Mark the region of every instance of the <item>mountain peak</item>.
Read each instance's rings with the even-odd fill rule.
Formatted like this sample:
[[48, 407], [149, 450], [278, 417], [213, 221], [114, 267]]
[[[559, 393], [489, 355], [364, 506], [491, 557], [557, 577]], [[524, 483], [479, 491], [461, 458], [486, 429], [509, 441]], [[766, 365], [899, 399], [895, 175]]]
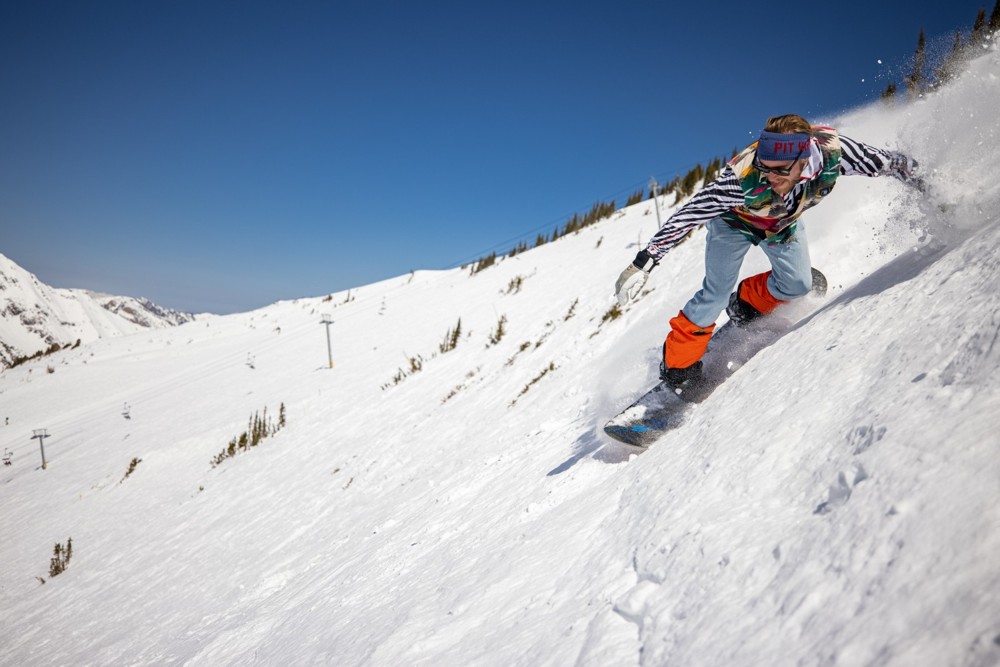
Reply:
[[159, 306], [144, 298], [101, 294], [81, 289], [54, 288], [41, 282], [36, 276], [7, 257], [0, 255], [0, 368], [9, 368], [16, 359], [27, 357], [51, 348], [110, 337], [132, 334], [147, 329], [156, 329], [180, 325], [195, 320], [194, 315]]

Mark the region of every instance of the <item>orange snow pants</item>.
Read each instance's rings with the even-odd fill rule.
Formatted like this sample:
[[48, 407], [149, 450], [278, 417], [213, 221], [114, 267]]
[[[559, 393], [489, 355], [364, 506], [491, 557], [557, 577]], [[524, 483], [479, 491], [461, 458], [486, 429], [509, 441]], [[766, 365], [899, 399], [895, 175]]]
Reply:
[[[670, 320], [671, 330], [668, 334], [664, 346], [664, 362], [668, 368], [686, 368], [699, 361], [704, 354], [711, 336], [715, 328], [716, 324], [706, 327], [699, 327], [690, 321], [681, 310], [676, 317]], [[737, 288], [739, 298], [752, 306], [763, 314], [769, 313], [784, 301], [777, 299], [771, 295], [766, 284], [771, 271], [744, 279]]]
[[699, 327], [690, 321], [681, 310], [676, 317], [670, 320], [671, 330], [667, 336], [664, 347], [664, 362], [668, 368], [687, 368], [699, 360], [704, 354], [713, 331], [716, 325], [714, 324], [708, 327]]
[[762, 314], [767, 314], [771, 312], [780, 304], [785, 302], [772, 296], [767, 287], [767, 281], [771, 274], [771, 270], [745, 279], [740, 283], [737, 289], [739, 298], [753, 307]]

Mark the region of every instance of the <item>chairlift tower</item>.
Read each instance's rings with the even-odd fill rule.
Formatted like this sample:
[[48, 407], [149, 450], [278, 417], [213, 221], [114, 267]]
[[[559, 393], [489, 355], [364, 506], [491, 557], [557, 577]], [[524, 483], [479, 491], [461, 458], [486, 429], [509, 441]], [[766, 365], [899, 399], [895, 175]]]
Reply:
[[660, 211], [658, 203], [659, 185], [655, 177], [651, 177], [649, 184], [649, 186], [653, 196], [654, 206], [655, 207], [658, 225], [658, 230], [662, 225]]
[[330, 326], [334, 323], [330, 314], [324, 314], [320, 323], [326, 326], [326, 333], [328, 350], [329, 368], [333, 369], [332, 352], [330, 333]]
[[49, 437], [46, 429], [34, 429], [32, 439], [39, 439], [42, 462], [42, 468], [43, 470], [47, 469], [47, 463], [44, 450], [44, 438]]

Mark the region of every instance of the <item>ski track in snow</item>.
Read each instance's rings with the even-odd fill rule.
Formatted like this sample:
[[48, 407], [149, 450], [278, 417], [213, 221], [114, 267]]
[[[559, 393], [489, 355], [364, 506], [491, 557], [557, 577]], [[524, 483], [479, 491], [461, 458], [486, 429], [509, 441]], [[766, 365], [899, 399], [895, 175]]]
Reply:
[[[931, 194], [925, 201], [889, 179], [843, 179], [836, 195], [806, 216], [813, 261], [831, 280], [830, 293], [790, 332], [752, 358], [670, 435], [639, 456], [604, 438], [600, 426], [653, 383], [665, 324], [700, 284], [705, 235], [696, 233], [655, 270], [643, 297], [609, 320], [614, 279], [656, 224], [649, 201], [470, 277], [469, 271], [418, 272], [351, 291], [89, 344], [0, 374], [0, 433], [14, 464], [0, 470], [0, 664], [676, 665], [994, 665], [1000, 663], [1000, 378], [1000, 225], [1000, 191], [993, 174], [1000, 152], [1000, 56], [995, 49], [973, 63], [957, 82], [912, 104], [858, 110], [828, 121], [856, 139], [910, 151], [928, 171]], [[273, 419], [284, 402], [289, 424], [254, 448], [212, 467], [210, 461], [264, 408]], [[73, 561], [59, 577], [47, 576], [53, 544], [73, 537]], [[50, 467], [42, 472], [32, 429], [45, 427]], [[323, 313], [331, 313], [334, 369], [327, 368]], [[460, 318], [462, 333], [453, 352], [438, 348]], [[750, 251], [743, 275], [766, 269], [762, 253]], [[487, 344], [503, 316], [507, 333], [498, 344]], [[142, 460], [125, 479], [130, 459]]]

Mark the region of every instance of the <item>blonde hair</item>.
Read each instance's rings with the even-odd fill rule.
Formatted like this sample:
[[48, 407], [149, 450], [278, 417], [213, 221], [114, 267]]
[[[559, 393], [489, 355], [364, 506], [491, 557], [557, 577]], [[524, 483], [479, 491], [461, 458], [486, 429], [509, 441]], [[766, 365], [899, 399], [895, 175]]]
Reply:
[[811, 133], [811, 124], [803, 117], [796, 114], [785, 114], [787, 115], [776, 116], [768, 118], [764, 130], [768, 132], [772, 132], [784, 134], [797, 133]]

